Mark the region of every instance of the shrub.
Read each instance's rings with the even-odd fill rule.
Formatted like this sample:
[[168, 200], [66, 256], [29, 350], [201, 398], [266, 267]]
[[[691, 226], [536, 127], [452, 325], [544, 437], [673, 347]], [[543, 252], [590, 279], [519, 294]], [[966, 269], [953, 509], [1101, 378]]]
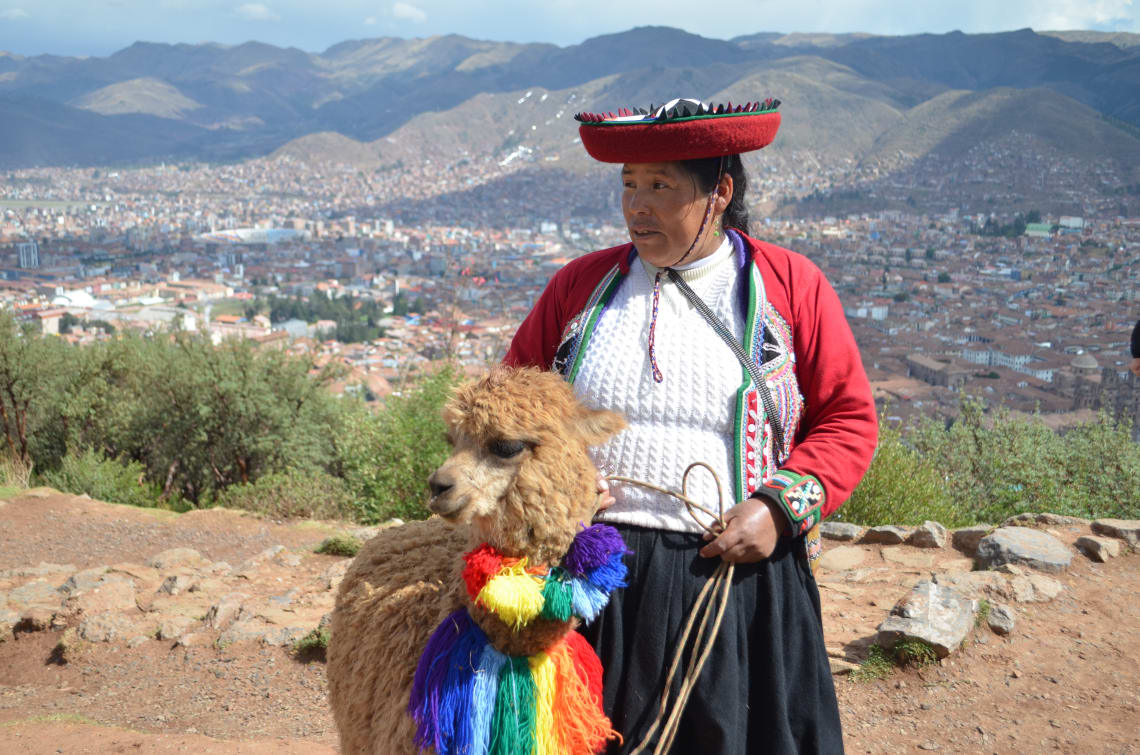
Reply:
[[17, 455], [10, 452], [0, 452], [0, 488], [21, 490], [29, 486], [32, 474], [32, 466], [30, 461], [21, 458]]
[[896, 663], [900, 666], [912, 666], [920, 668], [931, 665], [937, 662], [938, 658], [937, 654], [933, 647], [924, 641], [915, 638], [903, 637], [896, 642], [892, 649]]
[[292, 469], [283, 472], [271, 473], [252, 483], [232, 486], [223, 491], [216, 499], [217, 504], [224, 507], [255, 512], [276, 519], [308, 518], [323, 519], [340, 519], [351, 518], [355, 511], [352, 498], [344, 482], [340, 479], [321, 471], [308, 472]]
[[143, 507], [154, 507], [159, 503], [160, 491], [157, 486], [146, 482], [144, 466], [136, 462], [110, 459], [91, 448], [78, 453], [70, 453], [64, 457], [61, 466], [44, 474], [43, 479], [45, 483], [60, 490], [75, 494], [86, 494], [97, 500]]
[[943, 478], [930, 460], [905, 444], [899, 432], [881, 420], [879, 442], [873, 459], [867, 473], [848, 501], [837, 512], [836, 519], [866, 526], [875, 526], [888, 524], [917, 525], [927, 520], [935, 520], [950, 528], [974, 523], [972, 517], [955, 502], [948, 492]]
[[407, 519], [425, 519], [429, 513], [426, 508], [427, 480], [432, 471], [442, 463], [449, 453], [441, 410], [460, 376], [453, 368], [447, 368], [427, 377], [401, 396], [391, 395], [384, 410], [374, 416], [360, 411], [346, 418], [344, 437], [338, 439], [338, 452], [345, 479], [359, 504], [358, 520], [372, 525], [395, 517]]
[[895, 666], [890, 654], [880, 645], [875, 644], [871, 646], [867, 657], [858, 668], [851, 671], [850, 678], [854, 681], [862, 682], [883, 679], [890, 675]]
[[325, 539], [315, 550], [316, 553], [338, 556], [351, 557], [356, 556], [362, 546], [362, 542], [358, 539], [352, 536], [346, 535], [339, 535]]
[[324, 660], [331, 635], [328, 627], [318, 627], [296, 641], [293, 646], [293, 654], [300, 660]]

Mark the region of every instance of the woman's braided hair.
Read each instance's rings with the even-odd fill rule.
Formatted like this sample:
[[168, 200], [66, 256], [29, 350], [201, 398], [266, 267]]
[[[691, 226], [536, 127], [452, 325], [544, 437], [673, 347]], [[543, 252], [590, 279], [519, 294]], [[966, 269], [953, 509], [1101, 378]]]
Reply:
[[[739, 155], [733, 154], [723, 158], [724, 174], [731, 176], [733, 180], [733, 196], [722, 217], [722, 225], [726, 228], [730, 227], [735, 228], [746, 234], [749, 234], [749, 218], [745, 200], [747, 185], [747, 179], [742, 161]], [[720, 177], [722, 158], [714, 157], [679, 161], [682, 169], [693, 177], [697, 185], [698, 191], [706, 195], [714, 190]]]

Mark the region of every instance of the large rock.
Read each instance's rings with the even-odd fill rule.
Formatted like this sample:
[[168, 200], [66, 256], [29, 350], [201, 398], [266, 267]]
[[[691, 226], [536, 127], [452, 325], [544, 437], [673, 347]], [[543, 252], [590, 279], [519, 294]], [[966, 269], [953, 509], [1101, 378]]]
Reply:
[[1067, 570], [1072, 560], [1072, 552], [1057, 538], [1047, 533], [1023, 527], [1001, 527], [980, 541], [976, 556], [978, 563], [985, 568], [992, 568], [1006, 563], [1022, 564], [1044, 571], [1058, 573]]
[[239, 592], [232, 592], [224, 596], [211, 606], [205, 616], [205, 622], [208, 627], [219, 630], [226, 630], [237, 620], [242, 612], [243, 603], [250, 598], [247, 594]]
[[1114, 538], [1093, 535], [1079, 537], [1074, 546], [1092, 560], [1103, 563], [1109, 559], [1120, 555], [1120, 541]]
[[85, 640], [92, 642], [114, 642], [120, 640], [125, 640], [137, 634], [137, 630], [133, 622], [119, 614], [103, 612], [83, 619], [79, 626], [79, 636]]
[[34, 579], [8, 592], [7, 597], [7, 602], [12, 609], [21, 612], [33, 606], [50, 606], [57, 609], [61, 603], [61, 598], [54, 585], [44, 579]]
[[59, 586], [58, 591], [66, 597], [77, 593], [95, 588], [104, 583], [107, 572], [107, 567], [96, 567], [76, 572], [71, 575], [64, 583]]
[[993, 571], [971, 571], [962, 573], [947, 574], [940, 577], [940, 583], [951, 587], [968, 597], [978, 599], [985, 597], [1009, 598], [1009, 586], [1008, 579], [1003, 575]]
[[908, 544], [916, 547], [927, 548], [945, 548], [948, 537], [948, 531], [943, 525], [935, 521], [925, 521], [922, 525], [916, 528], [907, 539]]
[[935, 558], [933, 553], [896, 548], [884, 548], [881, 552], [882, 558], [887, 561], [911, 568], [926, 570], [934, 565]]
[[80, 614], [88, 616], [109, 611], [122, 611], [137, 608], [134, 582], [126, 578], [110, 577], [104, 579], [94, 587], [74, 593], [64, 602], [67, 613]]
[[989, 525], [983, 524], [970, 527], [954, 530], [952, 534], [952, 544], [955, 549], [972, 556], [976, 553], [980, 541], [991, 532], [994, 528]]
[[209, 561], [202, 556], [198, 551], [190, 548], [181, 547], [165, 550], [155, 555], [146, 561], [146, 566], [161, 570], [182, 566], [199, 567], [208, 565]]
[[940, 658], [945, 657], [958, 648], [973, 627], [975, 612], [974, 602], [950, 588], [928, 580], [922, 580], [901, 600], [893, 607], [888, 617], [878, 628], [877, 643], [888, 648], [904, 637], [918, 639], [930, 645]]
[[29, 566], [15, 567], [8, 569], [0, 570], [0, 579], [11, 579], [31, 577], [43, 577], [69, 573], [76, 571], [75, 565], [65, 564], [64, 565], [41, 562], [36, 566]]
[[844, 571], [857, 567], [863, 560], [865, 556], [863, 549], [852, 546], [837, 546], [825, 550], [818, 563], [819, 568], [828, 571]]
[[1063, 586], [1059, 581], [1041, 574], [1031, 573], [1026, 575], [1012, 577], [1009, 582], [1010, 591], [1013, 599], [1019, 602], [1050, 602], [1064, 590]]
[[841, 541], [852, 541], [858, 538], [863, 532], [863, 528], [857, 525], [845, 522], [829, 521], [821, 523], [820, 530], [821, 536], [826, 539]]
[[860, 542], [870, 544], [884, 544], [891, 545], [903, 543], [910, 533], [908, 529], [901, 527], [890, 525], [885, 525], [870, 528], [864, 534]]
[[198, 623], [194, 618], [188, 616], [176, 615], [163, 617], [159, 622], [156, 638], [160, 640], [175, 640], [187, 633], [190, 628]]
[[1140, 547], [1140, 520], [1098, 519], [1093, 522], [1091, 526], [1094, 533], [1123, 540], [1133, 547]]
[[1048, 513], [1022, 513], [1008, 518], [1002, 523], [1001, 527], [1011, 527], [1058, 526], [1080, 524], [1087, 524], [1088, 520], [1077, 517]]

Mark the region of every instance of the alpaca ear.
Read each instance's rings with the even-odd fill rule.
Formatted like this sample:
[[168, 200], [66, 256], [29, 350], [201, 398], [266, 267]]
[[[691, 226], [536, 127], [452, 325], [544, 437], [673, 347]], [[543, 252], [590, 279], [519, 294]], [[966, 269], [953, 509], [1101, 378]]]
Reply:
[[588, 445], [596, 445], [602, 443], [618, 432], [625, 428], [627, 423], [622, 415], [613, 411], [582, 408], [577, 420], [577, 429]]

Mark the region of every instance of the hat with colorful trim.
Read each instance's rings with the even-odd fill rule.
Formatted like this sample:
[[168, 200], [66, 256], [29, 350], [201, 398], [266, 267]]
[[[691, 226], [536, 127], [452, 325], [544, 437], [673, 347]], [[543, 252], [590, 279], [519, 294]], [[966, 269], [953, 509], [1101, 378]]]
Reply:
[[631, 109], [623, 108], [616, 113], [578, 113], [574, 118], [580, 122], [579, 133], [587, 152], [596, 160], [613, 163], [633, 163], [660, 162], [725, 156], [761, 149], [772, 142], [780, 125], [779, 100], [769, 99], [763, 102], [749, 102], [739, 106], [731, 104], [708, 105], [698, 100], [680, 98], [657, 107]]

